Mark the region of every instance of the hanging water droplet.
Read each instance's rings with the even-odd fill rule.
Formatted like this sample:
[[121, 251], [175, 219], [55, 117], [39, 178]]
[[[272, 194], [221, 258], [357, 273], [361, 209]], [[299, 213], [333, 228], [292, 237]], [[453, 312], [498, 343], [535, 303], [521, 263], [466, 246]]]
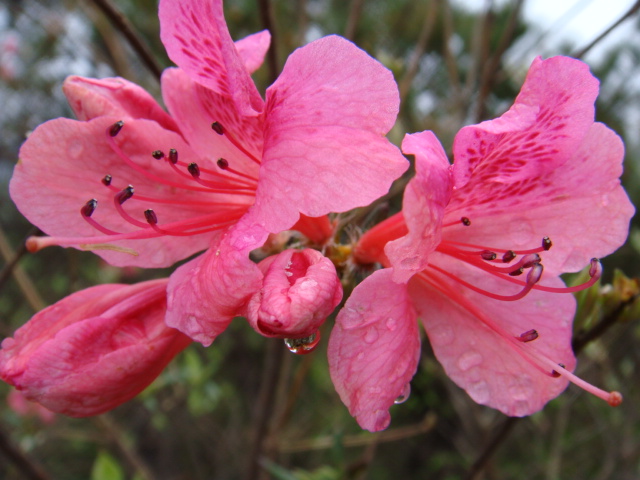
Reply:
[[320, 333], [321, 332], [317, 331], [311, 335], [307, 337], [299, 338], [286, 338], [284, 342], [287, 348], [293, 353], [302, 355], [307, 354], [311, 352], [316, 348], [319, 343], [320, 339]]
[[401, 404], [407, 401], [409, 397], [411, 392], [411, 388], [409, 383], [407, 383], [404, 387], [403, 391], [400, 396], [399, 396], [394, 400], [394, 404]]

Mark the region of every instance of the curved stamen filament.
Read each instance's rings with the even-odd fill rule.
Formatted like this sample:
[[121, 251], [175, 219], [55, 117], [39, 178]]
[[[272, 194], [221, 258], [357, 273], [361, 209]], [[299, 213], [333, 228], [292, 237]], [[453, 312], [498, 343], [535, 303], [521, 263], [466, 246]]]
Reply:
[[[176, 205], [201, 206], [210, 206], [214, 207], [227, 206], [233, 207], [238, 205], [236, 203], [208, 201], [192, 200], [177, 200], [158, 197], [153, 197], [142, 195], [136, 193], [135, 197], [137, 200], [161, 204]], [[111, 184], [106, 185], [110, 190], [116, 193], [122, 190]]]
[[[544, 244], [537, 248], [521, 250], [515, 250], [495, 248], [491, 248], [479, 245], [460, 242], [449, 240], [443, 240], [442, 245], [453, 245], [472, 249], [476, 249], [480, 252], [489, 251], [506, 254], [504, 253], [512, 252], [518, 255], [523, 255], [543, 252], [550, 249], [551, 243], [548, 237], [544, 237], [542, 243]], [[479, 253], [470, 251], [469, 253]], [[548, 245], [547, 248], [543, 245]]]
[[507, 301], [515, 301], [520, 299], [527, 295], [539, 280], [542, 273], [542, 265], [538, 264], [534, 265], [527, 276], [527, 280], [524, 284], [524, 288], [519, 293], [512, 295], [500, 295], [482, 289], [465, 281], [453, 274], [435, 265], [432, 264], [427, 268], [431, 268], [448, 277], [466, 287], [476, 292], [496, 300]]
[[261, 166], [261, 161], [255, 156], [246, 149], [226, 128], [224, 128], [222, 124], [216, 121], [212, 123], [211, 127], [216, 133], [220, 135], [224, 135], [229, 141], [233, 145], [241, 152], [243, 153], [255, 163]]

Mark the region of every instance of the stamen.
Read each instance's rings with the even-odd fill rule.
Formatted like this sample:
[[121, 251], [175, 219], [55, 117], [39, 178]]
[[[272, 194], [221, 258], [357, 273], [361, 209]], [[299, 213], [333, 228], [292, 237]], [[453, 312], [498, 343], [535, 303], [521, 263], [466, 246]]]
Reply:
[[464, 226], [470, 226], [471, 224], [471, 222], [469, 218], [467, 217], [463, 217], [462, 216], [461, 221]]
[[212, 129], [219, 135], [224, 135], [234, 146], [248, 157], [257, 164], [260, 165], [261, 161], [252, 154], [227, 130], [223, 126], [220, 122], [215, 121], [211, 125]]
[[175, 165], [178, 161], [178, 154], [177, 150], [172, 148], [172, 149], [169, 150], [169, 161], [173, 164]]
[[480, 254], [482, 259], [484, 260], [491, 261], [496, 259], [497, 255], [496, 253], [488, 250], [485, 250]]
[[120, 132], [124, 125], [124, 121], [119, 121], [115, 123], [108, 129], [108, 133], [110, 137], [114, 137], [118, 135], [119, 131]]
[[525, 268], [521, 267], [508, 273], [511, 276], [518, 276], [524, 273], [524, 269]]
[[542, 240], [542, 248], [546, 251], [547, 251], [551, 248], [552, 244], [552, 242], [548, 236], [544, 236]]
[[217, 159], [217, 163], [218, 167], [224, 170], [228, 169], [229, 165], [229, 163], [226, 159], [222, 158]]
[[163, 151], [161, 150], [154, 150], [151, 155], [157, 160], [159, 160], [165, 157], [165, 155]]
[[197, 164], [193, 162], [189, 164], [187, 168], [190, 174], [195, 178], [199, 178], [200, 176], [200, 170]]
[[534, 329], [531, 329], [521, 334], [517, 337], [516, 338], [520, 341], [524, 343], [527, 343], [537, 339], [539, 336], [538, 332]]
[[111, 186], [112, 176], [108, 174], [103, 177], [102, 182], [105, 186]]
[[119, 205], [121, 205], [126, 201], [132, 197], [134, 193], [134, 189], [132, 185], [128, 185], [128, 186], [117, 194], [114, 199]]
[[[571, 287], [551, 287], [543, 285], [535, 285], [533, 288], [537, 290], [553, 293], [572, 293], [584, 290], [591, 287], [593, 285], [598, 281], [602, 273], [602, 266], [598, 259], [592, 258], [589, 272], [590, 280], [582, 284]], [[501, 276], [503, 278], [513, 283], [523, 286], [526, 284], [520, 280]], [[490, 271], [490, 273], [495, 273]]]
[[98, 203], [97, 199], [92, 199], [88, 201], [87, 201], [85, 205], [81, 208], [81, 214], [85, 217], [91, 217], [96, 208]]
[[513, 250], [509, 250], [502, 256], [502, 260], [504, 263], [508, 263], [515, 259], [517, 255], [516, 254]]
[[144, 215], [147, 221], [150, 225], [156, 225], [158, 221], [155, 213], [152, 209], [148, 209], [144, 211]]

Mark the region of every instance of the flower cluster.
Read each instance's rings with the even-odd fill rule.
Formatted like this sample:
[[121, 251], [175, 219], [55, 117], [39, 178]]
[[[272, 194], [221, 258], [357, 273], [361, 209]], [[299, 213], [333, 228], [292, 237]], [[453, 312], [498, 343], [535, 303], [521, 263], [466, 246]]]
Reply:
[[[31, 251], [54, 245], [90, 250], [114, 266], [166, 267], [202, 251], [166, 278], [130, 285], [101, 285], [77, 292], [40, 312], [1, 345], [0, 377], [51, 411], [74, 416], [96, 415], [131, 399], [153, 381], [169, 361], [195, 340], [208, 347], [235, 317], [243, 317], [262, 336], [283, 338], [292, 352], [308, 353], [319, 343], [319, 328], [343, 299], [342, 282], [325, 247], [337, 250], [340, 233], [327, 215], [365, 206], [387, 193], [391, 185], [410, 166], [400, 150], [386, 139], [399, 110], [399, 94], [391, 72], [350, 42], [336, 36], [322, 38], [294, 51], [263, 100], [250, 76], [261, 64], [271, 41], [267, 30], [233, 42], [225, 24], [221, 1], [160, 0], [161, 39], [176, 66], [162, 73], [162, 94], [168, 113], [144, 89], [121, 78], [97, 79], [70, 77], [62, 87], [78, 120], [54, 119], [38, 127], [24, 144], [9, 188], [19, 211], [48, 235], [27, 240]], [[374, 431], [388, 427], [390, 405], [407, 397], [420, 354], [419, 318], [446, 373], [476, 401], [517, 417], [535, 412], [573, 382], [616, 405], [621, 395], [601, 391], [571, 374], [576, 364], [570, 344], [575, 301], [568, 293], [592, 285], [601, 275], [600, 258], [623, 244], [634, 211], [619, 181], [624, 146], [609, 128], [593, 121], [598, 84], [583, 63], [566, 57], [535, 60], [513, 108], [497, 119], [461, 129], [454, 141], [452, 166], [431, 131], [405, 136], [403, 154], [415, 156], [415, 175], [405, 190], [403, 210], [364, 233], [348, 251], [355, 266], [381, 266], [356, 287], [338, 315], [329, 342], [330, 375], [341, 398], [362, 427]], [[300, 248], [280, 248], [256, 264], [249, 255], [279, 234], [303, 237]], [[579, 287], [565, 287], [559, 275], [589, 266], [590, 281]]]

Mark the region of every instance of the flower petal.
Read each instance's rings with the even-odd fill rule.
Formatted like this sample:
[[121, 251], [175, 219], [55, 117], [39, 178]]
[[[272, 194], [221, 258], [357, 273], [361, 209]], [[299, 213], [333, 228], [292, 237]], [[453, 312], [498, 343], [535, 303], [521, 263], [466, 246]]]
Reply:
[[249, 252], [264, 243], [268, 235], [263, 229], [247, 221], [247, 215], [223, 236], [219, 242], [214, 242], [205, 253], [178, 268], [171, 276], [167, 289], [168, 297], [167, 325], [176, 328], [205, 346], [209, 346], [219, 334], [224, 331], [234, 317], [242, 315], [251, 296], [261, 288], [262, 274], [257, 265], [249, 259]]
[[[416, 276], [409, 283], [409, 293], [428, 334], [433, 350], [449, 377], [478, 403], [492, 407], [512, 416], [529, 415], [541, 409], [545, 403], [559, 395], [567, 387], [567, 380], [550, 376], [552, 368], [542, 364], [547, 375], [532, 365], [542, 363], [530, 360], [532, 355], [544, 356], [556, 363], [562, 363], [572, 372], [576, 364], [571, 347], [572, 322], [575, 311], [575, 299], [570, 294], [553, 294], [534, 290], [520, 300], [507, 303], [489, 298], [455, 284], [445, 277], [431, 277], [425, 284], [423, 276]], [[469, 282], [496, 293], [513, 293], [519, 289], [503, 280], [494, 278], [435, 252], [431, 262]], [[524, 344], [514, 338], [533, 329], [538, 332], [539, 338]], [[561, 288], [564, 284], [557, 278], [546, 278], [544, 284]], [[496, 325], [506, 336], [497, 333], [489, 325]]]
[[415, 154], [416, 175], [406, 187], [403, 199], [403, 208], [402, 213], [408, 229], [408, 234], [396, 240], [389, 242], [385, 248], [385, 253], [393, 266], [393, 279], [397, 282], [407, 282], [411, 276], [426, 268], [430, 255], [441, 241], [444, 212], [452, 192], [452, 180], [450, 172], [450, 165], [440, 143], [432, 132], [426, 131], [421, 133], [405, 136], [402, 146], [404, 154]]
[[264, 335], [285, 338], [296, 338], [307, 337], [315, 333], [342, 300], [342, 287], [333, 263], [319, 252], [311, 249], [295, 250], [289, 249], [263, 260], [259, 266], [264, 275], [262, 288], [254, 294], [248, 305], [247, 318], [255, 330]]
[[416, 370], [420, 354], [420, 343], [415, 311], [408, 296], [406, 286], [391, 281], [391, 269], [383, 269], [375, 272], [356, 287], [338, 316], [329, 341], [328, 356], [331, 377], [335, 387], [342, 400], [361, 427], [371, 431], [384, 430], [390, 423], [389, 409], [397, 398], [402, 395]]
[[238, 54], [243, 62], [245, 67], [249, 74], [254, 73], [262, 64], [270, 45], [271, 37], [269, 30], [263, 30], [235, 42], [235, 46]]
[[[174, 147], [187, 158], [193, 157], [191, 150], [178, 134], [163, 129], [154, 122], [146, 120], [130, 120], [114, 140], [140, 169], [134, 169], [115, 153], [108, 143], [106, 131], [118, 118], [101, 117], [87, 122], [79, 122], [67, 119], [58, 119], [47, 122], [33, 132], [20, 150], [20, 162], [16, 165], [10, 186], [11, 196], [21, 212], [33, 223], [50, 235], [64, 238], [75, 237], [77, 241], [60, 244], [91, 249], [113, 265], [124, 266], [166, 267], [206, 247], [218, 233], [214, 231], [190, 237], [170, 236], [131, 240], [112, 241], [84, 220], [79, 210], [88, 200], [94, 198], [98, 200], [98, 207], [92, 217], [106, 228], [121, 233], [144, 230], [131, 224], [114, 209], [114, 191], [101, 184], [101, 179], [107, 174], [112, 175], [112, 186], [120, 190], [131, 184], [137, 193], [122, 206], [125, 210], [139, 221], [145, 222], [144, 210], [154, 207], [161, 225], [206, 216], [210, 224], [238, 219], [253, 200], [252, 196], [222, 195], [203, 191], [200, 185], [173, 172], [167, 162], [154, 159], [151, 154], [156, 148], [167, 152]], [[104, 243], [130, 250], [136, 254], [84, 246]], [[145, 196], [158, 201], [143, 200]]]
[[554, 57], [547, 60], [537, 58], [532, 64], [524, 84], [512, 108], [500, 118], [464, 128], [456, 135], [453, 148], [455, 161], [453, 169], [456, 187], [460, 188], [466, 184], [472, 173], [476, 182], [492, 182], [509, 184], [530, 177], [546, 174], [569, 160], [587, 132], [594, 119], [594, 103], [598, 93], [598, 81], [591, 74], [587, 65], [581, 61], [566, 57]]
[[298, 219], [298, 212], [317, 217], [333, 211], [344, 211], [368, 204], [387, 192], [392, 182], [407, 169], [408, 164], [397, 149], [384, 136], [394, 123], [398, 110], [399, 100], [397, 87], [390, 71], [351, 43], [339, 37], [329, 36], [298, 49], [290, 56], [279, 78], [267, 91], [267, 102], [264, 153], [255, 207], [262, 213], [265, 228], [274, 233], [290, 227]]
[[78, 417], [99, 414], [131, 399], [152, 382], [171, 359], [192, 341], [163, 323], [166, 306], [166, 279], [131, 285], [101, 285], [78, 292], [39, 312], [11, 338], [4, 339], [0, 353], [0, 374], [3, 380], [17, 387], [31, 400], [36, 401], [52, 411]]
[[164, 100], [172, 116], [180, 127], [180, 131], [194, 151], [198, 152], [201, 158], [209, 162], [215, 162], [220, 158], [225, 158], [231, 167], [258, 179], [258, 165], [246, 155], [238, 150], [224, 135], [219, 135], [213, 131], [211, 126], [214, 121], [219, 122], [229, 132], [250, 152], [255, 156], [261, 156], [263, 147], [263, 116], [242, 116], [230, 98], [210, 90], [195, 82], [182, 70], [175, 68], [169, 68], [164, 71], [162, 78], [162, 91]]
[[161, 0], [159, 4], [159, 14], [161, 30], [161, 39], [170, 58], [194, 80], [217, 93], [233, 98], [238, 111], [245, 115], [253, 115], [262, 112], [264, 104], [231, 38], [223, 15], [222, 0]]
[[543, 236], [549, 236], [554, 246], [542, 256], [546, 273], [552, 275], [584, 268], [592, 257], [606, 256], [623, 244], [628, 235], [629, 221], [634, 213], [634, 208], [620, 184], [624, 148], [619, 136], [602, 124], [596, 122], [589, 129], [582, 143], [577, 147], [571, 159], [551, 172], [539, 177], [532, 177], [509, 185], [472, 180], [464, 187], [455, 191], [447, 211], [446, 222], [451, 222], [463, 215], [469, 217], [472, 223], [469, 227], [459, 226], [447, 228], [447, 240], [481, 244], [496, 248], [513, 249], [538, 247]]
[[135, 119], [146, 119], [155, 121], [167, 130], [178, 132], [178, 127], [173, 119], [165, 112], [151, 95], [139, 86], [122, 78], [114, 78], [96, 79], [71, 76], [64, 81], [63, 88], [66, 97], [78, 120], [87, 121], [100, 116], [113, 116], [120, 117], [120, 120]]

